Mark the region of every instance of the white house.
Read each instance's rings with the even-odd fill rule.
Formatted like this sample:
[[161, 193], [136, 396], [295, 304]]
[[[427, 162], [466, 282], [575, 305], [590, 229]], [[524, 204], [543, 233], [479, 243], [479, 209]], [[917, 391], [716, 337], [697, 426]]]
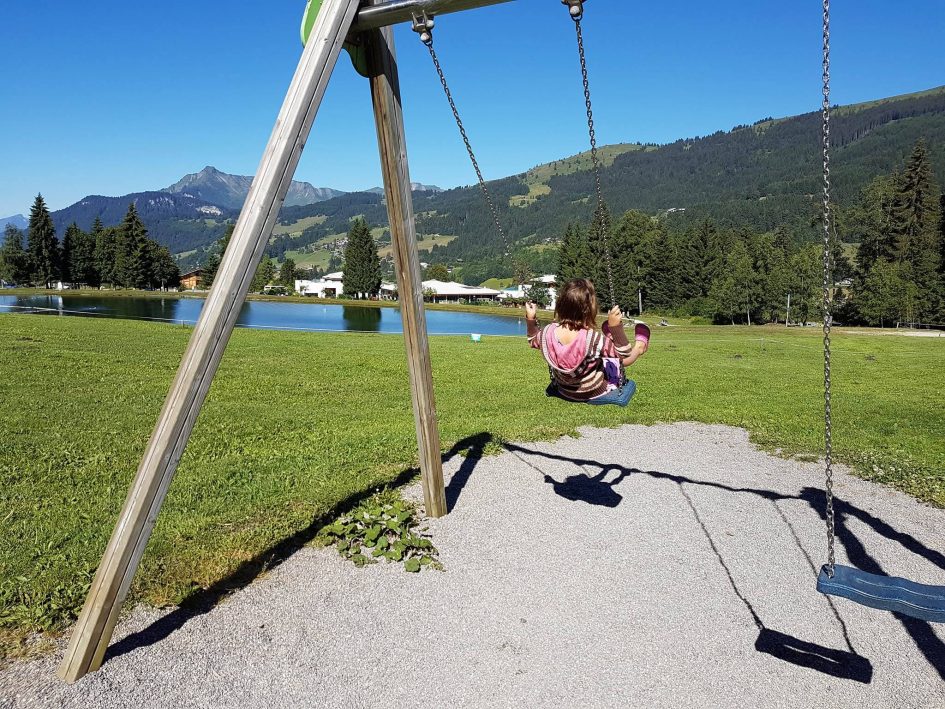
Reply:
[[[295, 291], [302, 295], [324, 298], [334, 298], [343, 294], [343, 271], [327, 274], [319, 280], [295, 280]], [[397, 292], [397, 284], [382, 282], [380, 296], [386, 298], [396, 298]]]
[[310, 280], [295, 280], [295, 291], [302, 295], [324, 298], [336, 297], [342, 294], [343, 285], [341, 280], [328, 280], [323, 278], [316, 281]]
[[[556, 276], [547, 274], [536, 278], [532, 279], [530, 283], [536, 285], [545, 285], [548, 291], [550, 308], [553, 309], [556, 302]], [[503, 289], [498, 296], [499, 300], [512, 299], [526, 299], [528, 296], [528, 289], [532, 286], [514, 285]]]
[[434, 302], [454, 300], [495, 300], [501, 293], [497, 290], [467, 285], [460, 283], [429, 280], [421, 282], [424, 293], [432, 292], [432, 298]]

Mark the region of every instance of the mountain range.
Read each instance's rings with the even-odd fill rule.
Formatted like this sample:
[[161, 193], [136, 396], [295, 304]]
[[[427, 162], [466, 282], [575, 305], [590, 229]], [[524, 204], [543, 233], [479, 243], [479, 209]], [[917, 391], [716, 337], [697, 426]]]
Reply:
[[[227, 209], [236, 210], [241, 209], [253, 181], [253, 176], [242, 176], [223, 173], [210, 165], [197, 173], [189, 174], [173, 185], [162, 190], [164, 192], [189, 196]], [[284, 205], [289, 206], [300, 206], [314, 204], [344, 194], [343, 191], [330, 188], [317, 188], [307, 182], [292, 181]]]
[[20, 230], [28, 228], [28, 220], [21, 214], [17, 214], [9, 217], [0, 218], [0, 231], [6, 228], [7, 224], [11, 224]]
[[[120, 223], [130, 203], [134, 203], [151, 236], [177, 254], [195, 250], [214, 242], [225, 230], [227, 223], [237, 217], [252, 184], [253, 177], [227, 174], [210, 165], [198, 172], [186, 175], [178, 182], [161, 190], [133, 193], [117, 197], [90, 195], [67, 207], [51, 213], [59, 235], [73, 222], [87, 231], [97, 217], [107, 226]], [[292, 181], [283, 210], [309, 206], [350, 194], [333, 188], [316, 187], [306, 182]], [[416, 190], [440, 192], [438, 187], [412, 183]], [[26, 222], [20, 214], [8, 219], [21, 228], [26, 228]], [[371, 188], [363, 194], [383, 194], [383, 188]]]
[[[680, 226], [708, 217], [724, 224], [767, 230], [787, 225], [799, 240], [815, 236], [812, 224], [821, 190], [820, 113], [816, 111], [792, 117], [764, 119], [706, 136], [681, 139], [665, 145], [618, 144], [601, 147], [603, 193], [613, 215], [637, 208]], [[924, 138], [938, 180], [945, 181], [945, 86], [926, 91], [834, 108], [832, 125], [834, 198], [842, 207], [876, 176], [900, 168], [916, 141]], [[135, 201], [151, 236], [194, 263], [237, 215], [252, 180], [208, 167], [165, 189], [116, 197], [90, 196], [52, 215], [60, 234], [73, 220], [86, 230], [97, 215], [107, 225], [120, 223], [129, 202]], [[488, 183], [509, 240], [533, 254], [548, 254], [547, 245], [557, 240], [568, 223], [590, 221], [593, 183], [590, 155], [583, 153], [545, 163], [525, 172]], [[381, 188], [349, 193], [299, 182], [293, 184], [268, 251], [273, 258], [309, 253], [347, 231], [350, 218], [363, 215], [373, 226], [386, 227], [387, 217]], [[414, 183], [418, 233], [437, 238], [431, 258], [454, 263], [499, 259], [504, 247], [476, 185], [445, 190]]]

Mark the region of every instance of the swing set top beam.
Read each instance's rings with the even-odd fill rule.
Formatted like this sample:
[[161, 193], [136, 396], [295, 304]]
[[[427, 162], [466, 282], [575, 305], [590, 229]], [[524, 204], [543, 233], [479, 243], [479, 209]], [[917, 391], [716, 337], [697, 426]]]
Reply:
[[382, 0], [372, 5], [366, 5], [359, 10], [352, 29], [355, 33], [411, 21], [416, 16], [427, 15], [433, 17], [445, 14], [479, 8], [512, 1], [510, 0]]

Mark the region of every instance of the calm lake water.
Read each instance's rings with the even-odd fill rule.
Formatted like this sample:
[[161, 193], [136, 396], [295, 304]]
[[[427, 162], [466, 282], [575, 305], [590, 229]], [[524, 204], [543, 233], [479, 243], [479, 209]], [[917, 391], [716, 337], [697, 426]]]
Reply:
[[[0, 296], [0, 312], [26, 313], [65, 316], [124, 318], [183, 324], [195, 324], [205, 301], [197, 298], [119, 297], [103, 297], [57, 294], [32, 296]], [[238, 322], [238, 326], [254, 328], [312, 331], [348, 331], [394, 333], [402, 333], [402, 320], [398, 309], [320, 304], [314, 300], [311, 304], [249, 301], [244, 304]], [[488, 335], [525, 335], [524, 318], [441, 311], [426, 311], [427, 327], [430, 335], [467, 335], [473, 333]]]

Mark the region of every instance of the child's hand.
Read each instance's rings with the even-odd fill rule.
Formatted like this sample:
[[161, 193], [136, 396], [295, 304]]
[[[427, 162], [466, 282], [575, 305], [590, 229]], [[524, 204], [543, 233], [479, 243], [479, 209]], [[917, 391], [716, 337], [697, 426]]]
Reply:
[[526, 315], [526, 319], [534, 322], [537, 318], [537, 305], [533, 302], [529, 302], [525, 304]]
[[619, 306], [615, 305], [610, 311], [608, 315], [608, 324], [610, 328], [615, 328], [621, 325], [622, 321], [622, 313]]

